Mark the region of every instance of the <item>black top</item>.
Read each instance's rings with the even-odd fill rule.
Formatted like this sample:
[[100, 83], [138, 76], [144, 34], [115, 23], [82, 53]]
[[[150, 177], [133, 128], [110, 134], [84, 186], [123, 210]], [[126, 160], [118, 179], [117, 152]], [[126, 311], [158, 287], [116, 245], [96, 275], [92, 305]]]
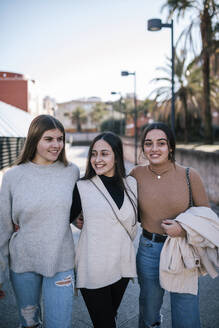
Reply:
[[[115, 202], [119, 209], [121, 208], [124, 201], [124, 191], [118, 183], [117, 179], [114, 177], [109, 177], [102, 175], [99, 176], [99, 177]], [[81, 200], [77, 185], [76, 183], [73, 193], [73, 197], [70, 214], [70, 223], [72, 223], [82, 211]]]

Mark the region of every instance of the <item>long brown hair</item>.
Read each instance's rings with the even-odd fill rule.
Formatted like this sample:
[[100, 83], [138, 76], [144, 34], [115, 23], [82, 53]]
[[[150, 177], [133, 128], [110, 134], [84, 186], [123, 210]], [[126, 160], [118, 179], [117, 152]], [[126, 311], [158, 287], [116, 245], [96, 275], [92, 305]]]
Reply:
[[[119, 136], [114, 133], [110, 131], [105, 132], [101, 133], [94, 138], [89, 148], [85, 173], [84, 177], [80, 180], [85, 180], [90, 179], [96, 175], [96, 173], [91, 164], [91, 161], [92, 151], [95, 143], [100, 140], [103, 140], [108, 143], [111, 147], [113, 151], [115, 160], [115, 171], [114, 176], [118, 182], [119, 185], [124, 191], [128, 197], [131, 203], [135, 213], [135, 218], [136, 216], [135, 224], [137, 221], [137, 210], [135, 205], [128, 192], [123, 180], [126, 176], [126, 172], [124, 162], [123, 149], [122, 142]], [[128, 188], [132, 195], [133, 195], [135, 199], [136, 197], [130, 188]]]
[[45, 131], [54, 129], [58, 129], [63, 135], [63, 148], [59, 155], [58, 160], [64, 163], [65, 166], [69, 165], [68, 164], [65, 151], [65, 131], [63, 126], [61, 122], [52, 116], [48, 115], [40, 115], [36, 117], [35, 117], [31, 123], [29, 128], [27, 137], [23, 148], [15, 163], [17, 165], [28, 162], [33, 160], [35, 156], [38, 143], [42, 136]]

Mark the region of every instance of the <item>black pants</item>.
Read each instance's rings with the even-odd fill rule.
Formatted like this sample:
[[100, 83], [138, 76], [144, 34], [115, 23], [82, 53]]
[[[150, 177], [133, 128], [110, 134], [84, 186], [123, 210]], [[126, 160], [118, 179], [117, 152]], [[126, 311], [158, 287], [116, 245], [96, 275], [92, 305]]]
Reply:
[[80, 289], [85, 302], [92, 321], [94, 328], [116, 328], [115, 318], [117, 314], [117, 311], [129, 281], [129, 278], [122, 278], [122, 279], [111, 285], [102, 288], [94, 289], [88, 289], [84, 288]]

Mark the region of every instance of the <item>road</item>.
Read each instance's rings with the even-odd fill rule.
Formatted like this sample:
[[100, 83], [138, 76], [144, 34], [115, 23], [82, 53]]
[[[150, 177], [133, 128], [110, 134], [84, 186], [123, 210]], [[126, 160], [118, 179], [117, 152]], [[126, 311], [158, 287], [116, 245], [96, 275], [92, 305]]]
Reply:
[[[219, 328], [219, 277], [212, 279], [208, 276], [200, 277], [200, 309], [202, 325], [202, 328]], [[130, 282], [119, 310], [118, 320], [119, 328], [137, 328], [138, 316], [138, 302], [139, 288], [136, 280], [134, 283]], [[0, 328], [17, 328], [19, 324], [17, 310], [14, 295], [9, 281], [6, 281], [5, 288], [7, 295], [4, 299], [0, 300]], [[92, 326], [89, 316], [82, 298], [79, 293], [79, 296], [75, 296], [74, 309], [74, 321], [73, 328], [88, 328]], [[86, 161], [87, 151], [87, 147], [75, 147], [69, 148], [68, 146], [67, 150], [68, 158], [79, 166], [82, 175], [83, 175]], [[169, 294], [167, 292], [164, 297], [164, 303], [162, 308], [162, 312], [164, 315], [164, 319], [162, 328], [170, 328], [171, 326]], [[77, 242], [79, 235], [79, 229], [72, 227], [75, 242]], [[135, 241], [135, 247], [137, 248], [139, 238], [141, 230], [139, 226], [138, 236]], [[219, 216], [219, 207], [214, 206], [214, 209]], [[126, 163], [127, 170], [129, 170], [133, 165]]]

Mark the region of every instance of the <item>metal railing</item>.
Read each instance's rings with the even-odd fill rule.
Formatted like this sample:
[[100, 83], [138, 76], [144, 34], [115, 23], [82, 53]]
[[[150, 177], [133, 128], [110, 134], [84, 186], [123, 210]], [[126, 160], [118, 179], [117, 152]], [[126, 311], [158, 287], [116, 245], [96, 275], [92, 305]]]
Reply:
[[25, 140], [25, 138], [23, 137], [1, 137], [0, 135], [0, 170], [6, 167], [11, 166], [18, 156], [20, 152], [23, 147]]

